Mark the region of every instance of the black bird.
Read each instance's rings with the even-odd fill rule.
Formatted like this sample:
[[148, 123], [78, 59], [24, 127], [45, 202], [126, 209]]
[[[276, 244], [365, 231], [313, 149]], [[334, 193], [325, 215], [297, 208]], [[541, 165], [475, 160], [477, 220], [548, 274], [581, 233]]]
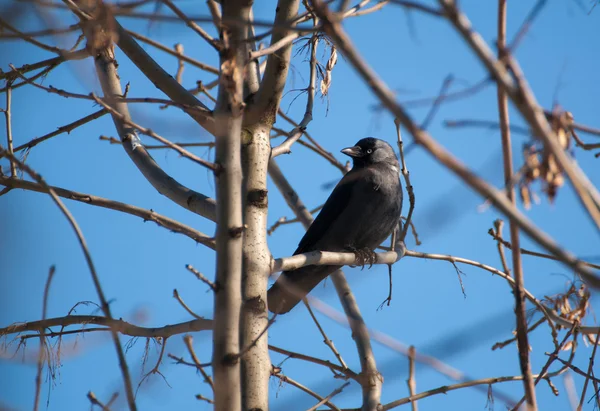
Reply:
[[[344, 148], [341, 152], [353, 158], [353, 167], [339, 182], [325, 203], [322, 209], [301, 240], [294, 255], [312, 251], [355, 252], [364, 265], [367, 256], [371, 259], [375, 250], [393, 231], [399, 224], [402, 202], [402, 190], [399, 179], [399, 163], [391, 146], [383, 140], [370, 137], [359, 140], [354, 147]], [[321, 281], [342, 266], [307, 266], [294, 270], [283, 272], [275, 283], [268, 291], [268, 307], [271, 312], [279, 314], [287, 313], [301, 301]]]

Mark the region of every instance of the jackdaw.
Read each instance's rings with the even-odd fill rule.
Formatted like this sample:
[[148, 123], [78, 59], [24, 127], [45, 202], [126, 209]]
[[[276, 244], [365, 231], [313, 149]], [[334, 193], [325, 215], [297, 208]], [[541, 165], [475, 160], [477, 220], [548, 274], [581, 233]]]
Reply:
[[[318, 250], [336, 252], [355, 252], [358, 260], [364, 265], [366, 260], [373, 262], [374, 249], [378, 246], [392, 233], [399, 223], [402, 204], [402, 190], [399, 179], [399, 163], [391, 146], [383, 140], [370, 137], [359, 140], [356, 145], [340, 151], [353, 158], [353, 167], [339, 182], [325, 203], [322, 209], [301, 240], [294, 255]], [[289, 312], [295, 306], [316, 286], [329, 275], [342, 266], [308, 266], [284, 272], [268, 291], [267, 297], [269, 310], [274, 313], [281, 314]]]

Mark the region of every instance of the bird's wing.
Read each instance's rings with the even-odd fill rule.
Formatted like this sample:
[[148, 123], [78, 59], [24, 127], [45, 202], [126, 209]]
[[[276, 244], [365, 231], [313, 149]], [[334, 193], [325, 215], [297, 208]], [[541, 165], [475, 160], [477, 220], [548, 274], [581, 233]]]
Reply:
[[360, 179], [356, 179], [358, 173], [351, 171], [342, 178], [326, 201], [323, 207], [301, 240], [295, 254], [300, 254], [309, 251], [313, 251], [316, 244], [326, 233], [346, 208], [350, 202], [353, 194], [358, 187], [357, 186], [365, 182]]

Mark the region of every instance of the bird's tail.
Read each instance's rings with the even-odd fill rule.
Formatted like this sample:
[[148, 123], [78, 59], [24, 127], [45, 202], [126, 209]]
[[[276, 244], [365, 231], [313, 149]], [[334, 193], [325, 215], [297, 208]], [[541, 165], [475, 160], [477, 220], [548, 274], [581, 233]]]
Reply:
[[270, 311], [276, 314], [283, 314], [288, 312], [293, 308], [314, 288], [324, 279], [342, 266], [307, 266], [296, 270], [283, 272], [273, 286], [268, 290], [267, 297], [268, 307]]

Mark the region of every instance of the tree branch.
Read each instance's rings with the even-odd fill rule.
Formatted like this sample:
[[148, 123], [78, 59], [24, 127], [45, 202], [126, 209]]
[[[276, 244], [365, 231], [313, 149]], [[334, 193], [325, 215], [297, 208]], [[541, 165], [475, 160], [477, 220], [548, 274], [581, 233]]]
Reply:
[[[174, 232], [180, 233], [212, 249], [215, 247], [214, 239], [196, 230], [177, 221], [157, 213], [152, 210], [148, 210], [128, 204], [84, 193], [77, 192], [58, 187], [51, 186], [51, 188], [58, 196], [87, 204], [118, 211], [136, 216], [141, 218], [145, 221], [151, 221]], [[6, 187], [17, 188], [43, 193], [47, 192], [42, 185], [20, 179], [14, 179], [0, 176], [0, 184]]]
[[[44, 320], [21, 323], [14, 324], [0, 329], [0, 336], [21, 333], [27, 331], [38, 331], [52, 327], [56, 327], [60, 326], [62, 328], [74, 325], [80, 325], [85, 326], [91, 324], [95, 325], [106, 326], [106, 331], [113, 330], [124, 335], [147, 338], [167, 338], [172, 336], [186, 333], [212, 330], [213, 326], [213, 320], [207, 319], [196, 319], [181, 323], [159, 327], [141, 327], [130, 323], [123, 320], [100, 316], [86, 315], [69, 315], [64, 317], [49, 318]], [[47, 333], [48, 337], [56, 336], [52, 333]], [[80, 332], [86, 331], [83, 327]]]
[[[538, 408], [529, 358], [529, 347], [526, 315], [525, 310], [524, 279], [520, 249], [519, 227], [511, 217], [509, 224], [511, 242], [515, 247], [512, 252], [512, 259], [513, 273], [515, 281], [514, 288], [516, 323], [516, 333], [520, 367], [523, 378], [523, 382], [528, 409], [534, 411]], [[513, 173], [512, 146], [511, 141], [507, 97], [505, 91], [498, 86], [497, 95], [503, 157], [504, 180], [507, 198], [511, 205], [516, 208], [514, 183], [512, 185]], [[498, 0], [498, 60], [502, 61], [506, 53], [506, 18], [507, 0]]]

